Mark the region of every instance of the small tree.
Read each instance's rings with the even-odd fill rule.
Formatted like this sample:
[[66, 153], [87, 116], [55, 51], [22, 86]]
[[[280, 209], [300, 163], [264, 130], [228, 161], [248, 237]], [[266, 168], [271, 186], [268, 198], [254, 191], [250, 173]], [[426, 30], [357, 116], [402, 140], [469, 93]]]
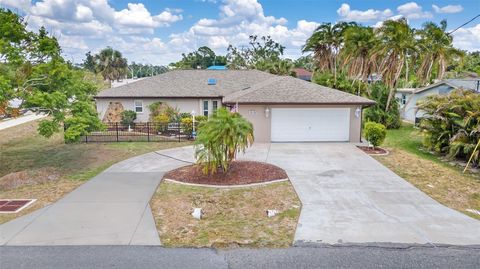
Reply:
[[199, 126], [197, 139], [195, 147], [195, 156], [199, 165], [203, 166], [204, 173], [216, 173], [219, 168], [225, 173], [227, 172], [231, 163], [235, 158], [238, 151], [244, 151], [252, 144], [254, 139], [253, 134], [253, 125], [237, 113], [232, 113], [225, 108], [220, 108], [209, 120]]
[[374, 149], [383, 143], [384, 140], [386, 136], [386, 127], [382, 124], [374, 122], [367, 122], [365, 125], [364, 131], [365, 137], [370, 144], [372, 144]]
[[131, 110], [126, 110], [121, 113], [121, 123], [124, 125], [133, 125], [137, 115], [135, 114], [137, 113]]

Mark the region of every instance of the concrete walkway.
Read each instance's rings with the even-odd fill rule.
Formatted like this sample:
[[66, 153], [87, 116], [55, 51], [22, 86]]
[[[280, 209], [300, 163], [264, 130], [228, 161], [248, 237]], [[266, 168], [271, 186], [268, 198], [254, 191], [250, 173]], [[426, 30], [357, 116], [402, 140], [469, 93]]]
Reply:
[[[84, 184], [54, 204], [0, 226], [0, 245], [161, 245], [149, 204], [149, 201], [165, 172], [186, 164], [176, 160], [153, 153], [148, 153], [116, 164]], [[175, 149], [178, 155], [184, 149]], [[191, 147], [187, 150], [191, 154]], [[166, 150], [167, 154], [172, 150]]]
[[32, 121], [46, 117], [46, 115], [44, 114], [39, 114], [31, 113], [31, 112], [27, 114], [16, 118], [0, 121], [0, 130], [6, 129], [12, 127], [28, 122]]
[[[424, 244], [480, 245], [480, 222], [461, 213], [441, 205], [364, 153], [351, 144], [343, 143], [299, 143], [295, 144], [256, 144], [239, 158], [272, 163], [285, 169], [298, 194], [303, 206], [295, 236], [296, 246], [311, 242], [331, 244], [377, 243]], [[183, 147], [145, 154], [116, 164], [63, 198], [55, 204], [0, 226], [0, 245], [160, 245], [159, 239], [148, 203], [165, 172], [193, 161], [193, 147]]]

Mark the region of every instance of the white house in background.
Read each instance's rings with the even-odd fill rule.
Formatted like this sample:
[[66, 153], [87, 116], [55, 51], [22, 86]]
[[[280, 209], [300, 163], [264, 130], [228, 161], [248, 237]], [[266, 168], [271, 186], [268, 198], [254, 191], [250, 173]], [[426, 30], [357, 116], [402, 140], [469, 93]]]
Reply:
[[415, 123], [417, 119], [423, 117], [423, 112], [417, 108], [417, 102], [429, 95], [442, 94], [447, 94], [453, 90], [458, 89], [470, 90], [480, 92], [480, 79], [446, 79], [439, 82], [429, 85], [425, 87], [416, 89], [414, 88], [403, 88], [397, 89], [396, 93], [396, 97], [399, 101], [400, 105], [400, 111], [401, 117], [405, 120], [410, 122]]

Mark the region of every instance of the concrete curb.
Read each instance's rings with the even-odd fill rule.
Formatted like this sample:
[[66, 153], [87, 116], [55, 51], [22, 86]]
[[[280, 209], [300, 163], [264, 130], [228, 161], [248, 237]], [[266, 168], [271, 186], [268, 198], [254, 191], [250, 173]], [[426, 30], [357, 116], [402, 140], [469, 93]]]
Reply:
[[276, 180], [269, 181], [267, 182], [255, 183], [239, 185], [214, 185], [202, 184], [188, 183], [166, 178], [162, 180], [169, 182], [188, 186], [199, 187], [217, 188], [221, 189], [238, 188], [246, 188], [250, 187], [263, 186], [275, 183], [284, 182], [290, 180], [288, 178]]

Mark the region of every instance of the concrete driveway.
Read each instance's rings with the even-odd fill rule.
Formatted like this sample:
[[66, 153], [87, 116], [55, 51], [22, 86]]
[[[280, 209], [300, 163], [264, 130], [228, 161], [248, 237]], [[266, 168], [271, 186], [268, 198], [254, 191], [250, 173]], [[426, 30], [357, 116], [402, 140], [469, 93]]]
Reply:
[[465, 215], [440, 204], [360, 150], [355, 145], [346, 143], [316, 143], [290, 144], [277, 143], [273, 144], [258, 145], [247, 153], [245, 157], [269, 162], [285, 169], [303, 204], [299, 222], [295, 236], [296, 243], [315, 242], [331, 244], [344, 243], [400, 243], [472, 245], [480, 244], [480, 222]]
[[[351, 144], [343, 143], [310, 143], [280, 144], [256, 144], [239, 158], [268, 162], [280, 166], [286, 170], [303, 204], [299, 222], [295, 236], [295, 243], [311, 242], [332, 244], [343, 243], [386, 243], [480, 245], [480, 222], [439, 204]], [[0, 226], [0, 245], [160, 245], [159, 239], [148, 203], [165, 172], [193, 161], [193, 147], [185, 147], [164, 150], [135, 157], [116, 164], [52, 205]]]

